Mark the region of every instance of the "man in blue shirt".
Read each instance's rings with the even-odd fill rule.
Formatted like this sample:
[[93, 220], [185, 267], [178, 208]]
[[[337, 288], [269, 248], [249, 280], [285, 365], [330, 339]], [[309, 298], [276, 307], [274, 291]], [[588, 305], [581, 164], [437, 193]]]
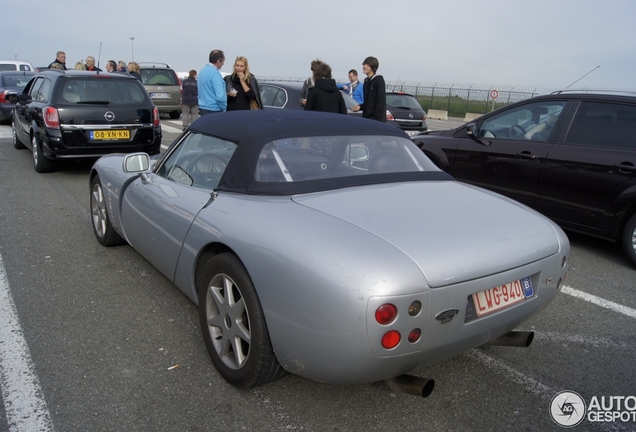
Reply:
[[338, 85], [338, 89], [345, 91], [350, 96], [359, 104], [361, 104], [364, 102], [363, 93], [363, 84], [358, 81], [358, 74], [355, 69], [351, 69], [348, 75], [350, 82], [349, 84], [342, 84]]
[[199, 112], [201, 116], [212, 113], [226, 111], [227, 105], [227, 99], [226, 86], [222, 76], [220, 70], [224, 63], [225, 59], [223, 51], [219, 50], [212, 50], [209, 56], [209, 63], [204, 66], [198, 74], [198, 79], [197, 83]]

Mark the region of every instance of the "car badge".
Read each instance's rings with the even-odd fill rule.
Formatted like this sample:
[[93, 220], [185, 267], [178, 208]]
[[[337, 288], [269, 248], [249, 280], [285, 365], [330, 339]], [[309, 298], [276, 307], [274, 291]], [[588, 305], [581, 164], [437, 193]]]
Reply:
[[414, 118], [413, 113], [409, 113], [409, 119], [413, 119]]
[[115, 118], [115, 116], [113, 112], [109, 111], [104, 114], [104, 117], [107, 121], [112, 122]]
[[158, 90], [162, 90], [162, 87], [158, 86], [157, 90], [158, 88]]
[[438, 313], [435, 318], [443, 324], [450, 322], [459, 312], [459, 310], [457, 309], [451, 309]]

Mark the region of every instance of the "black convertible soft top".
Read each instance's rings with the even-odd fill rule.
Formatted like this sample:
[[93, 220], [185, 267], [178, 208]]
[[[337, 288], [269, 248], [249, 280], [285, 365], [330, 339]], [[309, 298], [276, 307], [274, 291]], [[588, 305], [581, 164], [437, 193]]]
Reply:
[[298, 194], [360, 185], [407, 181], [434, 180], [447, 180], [453, 178], [440, 170], [383, 174], [293, 182], [262, 183], [255, 180], [254, 174], [258, 160], [264, 145], [273, 141], [288, 138], [326, 136], [394, 136], [398, 138], [409, 139], [407, 134], [395, 126], [380, 122], [347, 115], [298, 110], [256, 110], [252, 111], [237, 111], [208, 114], [197, 119], [190, 127], [190, 131], [198, 132], [236, 142], [238, 145], [216, 190], [256, 194]]

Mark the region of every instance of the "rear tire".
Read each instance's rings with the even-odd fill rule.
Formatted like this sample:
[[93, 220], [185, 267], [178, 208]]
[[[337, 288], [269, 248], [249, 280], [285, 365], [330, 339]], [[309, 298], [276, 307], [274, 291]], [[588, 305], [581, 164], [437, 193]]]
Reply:
[[624, 250], [626, 254], [630, 259], [635, 266], [636, 264], [636, 214], [633, 214], [627, 222], [623, 230], [622, 238], [622, 242]]
[[180, 117], [181, 113], [180, 111], [173, 111], [169, 113], [170, 118], [173, 119], [178, 119]]
[[203, 263], [204, 268], [198, 280], [199, 300], [199, 312], [203, 338], [212, 361], [223, 378], [237, 387], [247, 389], [279, 379], [286, 374], [275, 357], [269, 336], [263, 312], [255, 288], [244, 266], [234, 254], [227, 252], [215, 256]]
[[12, 117], [11, 121], [12, 131], [13, 144], [15, 149], [26, 149], [25, 145], [21, 142], [17, 134], [17, 132], [14, 119]]
[[53, 170], [53, 162], [48, 159], [46, 159], [42, 151], [42, 148], [36, 135], [34, 134], [32, 138], [32, 144], [33, 160], [35, 171], [39, 173], [45, 173], [49, 172]]
[[104, 196], [103, 189], [99, 176], [95, 176], [91, 182], [91, 191], [90, 208], [92, 225], [95, 236], [100, 244], [107, 247], [119, 245], [125, 243], [124, 239], [115, 231], [111, 223], [108, 213], [106, 196]]

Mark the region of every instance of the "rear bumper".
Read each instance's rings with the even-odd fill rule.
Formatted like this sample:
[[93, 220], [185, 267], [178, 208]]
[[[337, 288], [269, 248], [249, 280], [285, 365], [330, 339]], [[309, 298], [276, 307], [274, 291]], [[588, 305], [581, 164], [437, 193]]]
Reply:
[[[59, 159], [98, 158], [107, 154], [119, 153], [145, 152], [151, 155], [160, 153], [162, 137], [161, 128], [153, 128], [151, 133], [149, 130], [142, 130], [132, 131], [132, 136], [130, 141], [109, 141], [97, 142], [84, 139], [78, 139], [77, 133], [57, 130], [46, 130], [45, 135], [40, 134], [40, 138], [42, 145], [42, 150], [46, 158], [54, 160]], [[72, 133], [72, 140], [70, 137]]]

